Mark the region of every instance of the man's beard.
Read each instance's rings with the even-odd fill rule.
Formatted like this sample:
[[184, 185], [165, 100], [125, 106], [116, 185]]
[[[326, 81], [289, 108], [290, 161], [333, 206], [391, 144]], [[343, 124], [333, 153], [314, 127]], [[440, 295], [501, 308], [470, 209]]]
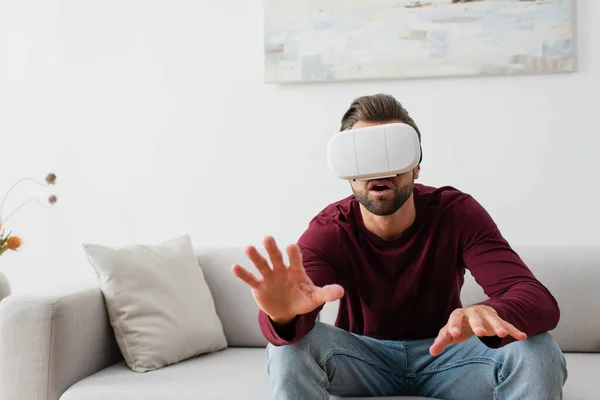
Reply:
[[393, 188], [394, 192], [392, 196], [376, 196], [370, 195], [369, 191], [366, 186], [361, 190], [359, 191], [352, 187], [354, 195], [360, 204], [364, 206], [370, 213], [380, 216], [387, 216], [393, 214], [401, 208], [413, 193], [414, 181], [411, 181], [410, 183], [404, 186]]

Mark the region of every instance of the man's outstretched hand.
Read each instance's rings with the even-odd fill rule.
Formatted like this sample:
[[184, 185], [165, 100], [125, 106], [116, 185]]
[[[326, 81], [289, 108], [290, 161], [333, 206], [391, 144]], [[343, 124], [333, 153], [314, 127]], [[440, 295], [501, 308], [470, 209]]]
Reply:
[[442, 328], [430, 349], [430, 353], [434, 356], [441, 355], [447, 345], [460, 343], [475, 335], [479, 337], [488, 336], [496, 336], [504, 338], [510, 335], [517, 340], [525, 340], [528, 336], [519, 330], [511, 324], [501, 319], [493, 308], [485, 305], [473, 305], [465, 308], [456, 309], [450, 316], [447, 324]]
[[273, 238], [268, 236], [264, 241], [264, 246], [269, 256], [272, 268], [268, 262], [252, 245], [246, 249], [246, 254], [253, 263], [263, 279], [258, 279], [254, 274], [237, 264], [232, 266], [233, 274], [248, 285], [252, 290], [253, 295], [260, 309], [268, 315], [273, 322], [284, 325], [292, 321], [296, 316], [308, 313], [327, 302], [338, 300], [344, 295], [344, 289], [338, 285], [329, 285], [322, 287], [316, 287], [306, 273], [302, 261], [302, 257], [299, 247], [294, 244], [287, 247], [287, 252], [290, 264], [285, 266], [282, 254]]

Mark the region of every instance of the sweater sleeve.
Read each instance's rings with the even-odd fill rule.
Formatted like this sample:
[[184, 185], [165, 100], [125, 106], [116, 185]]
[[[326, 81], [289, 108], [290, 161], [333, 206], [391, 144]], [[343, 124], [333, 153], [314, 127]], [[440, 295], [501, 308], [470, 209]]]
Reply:
[[[333, 227], [328, 227], [313, 222], [300, 238], [298, 242], [302, 255], [303, 265], [308, 276], [316, 286], [321, 287], [330, 284], [338, 283], [332, 260], [338, 249], [337, 229]], [[259, 326], [263, 335], [269, 343], [278, 346], [293, 344], [301, 339], [313, 328], [319, 313], [324, 306], [321, 306], [307, 314], [297, 316], [291, 323], [285, 326], [277, 326], [261, 309], [258, 316]]]
[[[509, 322], [529, 336], [552, 330], [557, 326], [560, 316], [558, 303], [550, 292], [534, 275], [502, 235], [492, 218], [480, 204], [468, 195], [460, 203], [458, 213], [460, 217], [457, 221], [462, 227], [460, 241], [464, 265], [471, 273], [476, 281], [483, 289], [489, 299], [480, 303], [492, 307], [504, 321]], [[496, 336], [479, 338], [489, 347], [498, 348], [517, 340], [510, 336], [503, 338]]]

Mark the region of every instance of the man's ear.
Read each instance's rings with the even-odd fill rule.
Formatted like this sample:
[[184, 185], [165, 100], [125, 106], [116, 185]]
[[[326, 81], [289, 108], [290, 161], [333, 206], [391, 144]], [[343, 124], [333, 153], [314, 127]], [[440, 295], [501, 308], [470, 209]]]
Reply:
[[417, 165], [413, 170], [413, 179], [415, 179], [415, 180], [419, 178], [420, 170], [420, 165]]

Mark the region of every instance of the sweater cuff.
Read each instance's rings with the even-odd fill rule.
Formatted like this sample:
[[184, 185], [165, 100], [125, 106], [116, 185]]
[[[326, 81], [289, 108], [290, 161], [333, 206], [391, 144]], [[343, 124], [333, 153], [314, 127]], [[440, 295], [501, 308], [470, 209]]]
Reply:
[[294, 343], [297, 339], [300, 322], [300, 316], [298, 316], [290, 323], [284, 326], [276, 325], [265, 312], [259, 311], [259, 324], [264, 336], [267, 341], [276, 346], [281, 346]]

